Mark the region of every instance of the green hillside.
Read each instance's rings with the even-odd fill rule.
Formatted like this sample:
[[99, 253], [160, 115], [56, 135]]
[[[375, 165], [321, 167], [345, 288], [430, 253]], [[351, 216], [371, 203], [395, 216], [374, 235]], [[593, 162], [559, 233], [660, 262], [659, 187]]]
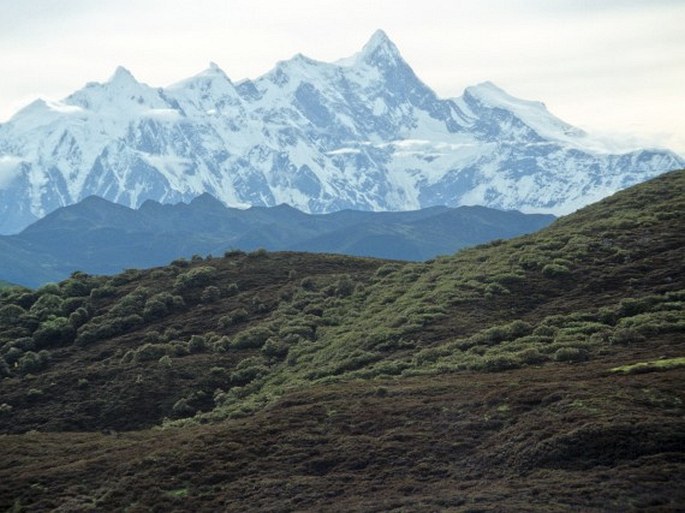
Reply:
[[6, 281], [0, 280], [0, 290], [8, 289], [17, 286], [13, 284]]
[[167, 267], [100, 278], [76, 273], [71, 279], [33, 291], [3, 291], [0, 301], [0, 431], [0, 451], [9, 463], [0, 467], [0, 508], [35, 511], [674, 511], [685, 505], [683, 450], [685, 446], [684, 248], [685, 172], [678, 170], [622, 192], [565, 218], [534, 234], [471, 249], [421, 264], [302, 253], [232, 252], [220, 258], [180, 260]]

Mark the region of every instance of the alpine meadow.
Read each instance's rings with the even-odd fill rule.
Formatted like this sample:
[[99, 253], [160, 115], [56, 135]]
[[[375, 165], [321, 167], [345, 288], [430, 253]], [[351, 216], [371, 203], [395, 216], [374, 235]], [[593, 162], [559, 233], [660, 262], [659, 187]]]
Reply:
[[231, 251], [222, 257], [179, 260], [168, 266], [104, 277], [75, 273], [70, 279], [35, 290], [11, 289], [2, 293], [2, 406], [0, 447], [9, 465], [0, 470], [3, 508], [32, 511], [293, 511], [298, 510], [415, 511], [542, 511], [676, 511], [685, 499], [682, 487], [674, 486], [684, 475], [683, 347], [685, 171], [675, 171], [633, 187], [561, 219], [537, 233], [481, 246], [419, 264], [328, 255]]

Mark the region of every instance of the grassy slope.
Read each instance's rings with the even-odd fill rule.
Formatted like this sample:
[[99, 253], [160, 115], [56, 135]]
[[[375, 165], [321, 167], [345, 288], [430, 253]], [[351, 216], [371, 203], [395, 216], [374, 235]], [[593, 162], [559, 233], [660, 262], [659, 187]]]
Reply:
[[[90, 319], [77, 333], [66, 333], [60, 346], [35, 334], [37, 320], [50, 314], [35, 307], [13, 329], [5, 325], [3, 355], [19, 336], [31, 334], [49, 354], [51, 363], [30, 375], [16, 368], [0, 385], [2, 400], [10, 406], [0, 416], [0, 427], [10, 435], [0, 438], [0, 448], [9, 464], [0, 468], [0, 506], [30, 505], [32, 510], [88, 511], [92, 510], [167, 511], [407, 510], [509, 511], [671, 511], [683, 505], [683, 367], [665, 365], [645, 374], [610, 372], [630, 364], [683, 356], [683, 229], [685, 172], [674, 172], [624, 192], [561, 220], [538, 234], [469, 250], [422, 265], [294, 254], [240, 255], [115, 277], [110, 280], [78, 278], [85, 287], [99, 289], [86, 302]], [[125, 328], [124, 333], [95, 340], [85, 335], [130, 310], [141, 312], [150, 296], [165, 289], [183, 297], [184, 303], [166, 315]], [[202, 287], [173, 287], [191, 268], [216, 267], [211, 280], [227, 289], [216, 302], [201, 302]], [[160, 424], [164, 418], [177, 418], [167, 429], [117, 432]], [[51, 307], [61, 316], [79, 301]], [[191, 336], [202, 334], [206, 343], [188, 347]], [[240, 292], [231, 296], [226, 285], [236, 282]], [[27, 306], [35, 298], [12, 299]], [[141, 351], [145, 339], [155, 343]], [[31, 428], [51, 433], [24, 433]]]

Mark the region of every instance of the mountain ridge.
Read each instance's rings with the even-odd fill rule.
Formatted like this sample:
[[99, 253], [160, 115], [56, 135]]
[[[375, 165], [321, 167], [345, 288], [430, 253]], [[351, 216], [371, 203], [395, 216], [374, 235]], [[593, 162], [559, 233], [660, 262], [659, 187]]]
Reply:
[[554, 216], [523, 214], [514, 211], [506, 212], [484, 207], [432, 207], [417, 211], [395, 212], [370, 212], [345, 210], [329, 214], [307, 214], [285, 204], [273, 207], [252, 207], [244, 210], [227, 207], [207, 192], [187, 203], [163, 204], [148, 199], [137, 210], [91, 195], [75, 205], [60, 208], [24, 229], [20, 234], [0, 237], [3, 251], [0, 255], [0, 278], [25, 285], [37, 286], [49, 281], [58, 281], [77, 271], [99, 274], [118, 272], [124, 269], [161, 265], [182, 257], [189, 258], [194, 255], [221, 254], [230, 249], [251, 251], [256, 249], [309, 251], [389, 258], [399, 260], [423, 260], [497, 238], [507, 238], [537, 230], [552, 222]]
[[457, 206], [478, 204], [503, 209], [563, 214], [656, 174], [685, 165], [683, 159], [669, 150], [646, 149], [620, 153], [555, 117], [539, 102], [516, 99], [489, 82], [466, 88], [461, 97], [442, 99], [417, 76], [385, 33], [379, 30], [357, 55], [332, 63], [315, 61], [300, 54], [281, 62], [262, 76], [235, 83], [214, 63], [198, 74], [164, 88], [155, 88], [139, 82], [124, 68], [119, 66], [107, 83], [90, 83], [58, 102], [37, 100], [0, 125], [0, 233], [14, 233], [49, 212], [93, 194], [135, 208], [150, 199], [166, 203], [188, 201], [206, 191], [233, 207], [287, 203], [305, 212], [324, 213], [349, 208], [359, 210], [413, 210], [435, 205]]

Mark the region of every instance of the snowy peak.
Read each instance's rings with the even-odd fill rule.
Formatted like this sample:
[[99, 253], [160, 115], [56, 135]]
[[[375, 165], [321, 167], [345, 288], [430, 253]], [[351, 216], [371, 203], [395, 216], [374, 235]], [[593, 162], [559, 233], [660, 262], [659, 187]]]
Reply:
[[381, 30], [377, 30], [363, 48], [357, 57], [357, 62], [361, 62], [373, 66], [393, 64], [400, 62], [404, 62], [398, 49], [394, 43], [390, 39], [385, 32]]
[[165, 88], [153, 88], [137, 81], [127, 69], [119, 67], [107, 83], [90, 83], [60, 102], [37, 100], [0, 127], [0, 233], [12, 233], [61, 206], [93, 194], [133, 208], [152, 200], [166, 203], [187, 202], [206, 192], [231, 207], [290, 205], [312, 214], [344, 210], [411, 210], [438, 205], [455, 206], [477, 204], [504, 209], [562, 214], [664, 171], [685, 166], [681, 158], [668, 151], [608, 152], [594, 139], [552, 115], [542, 103], [515, 98], [490, 82], [467, 88], [460, 98], [442, 99], [417, 77], [386, 33], [378, 30], [358, 54], [342, 61], [326, 64], [298, 54], [259, 78], [234, 84], [214, 62], [202, 72]]
[[464, 94], [473, 98], [484, 104], [492, 107], [496, 107], [524, 105], [530, 107], [546, 110], [544, 103], [536, 101], [529, 101], [516, 98], [510, 95], [505, 91], [490, 81], [486, 81], [476, 85], [467, 87], [464, 92]]
[[114, 86], [122, 87], [139, 84], [138, 82], [129, 70], [122, 66], [118, 66], [115, 71], [111, 77], [107, 82], [107, 84]]
[[482, 110], [498, 109], [509, 113], [542, 138], [551, 139], [582, 146], [586, 145], [585, 132], [561, 120], [549, 112], [544, 103], [537, 101], [530, 101], [514, 97], [490, 81], [466, 88], [461, 99], [468, 109], [473, 112], [476, 117], [482, 118]]

